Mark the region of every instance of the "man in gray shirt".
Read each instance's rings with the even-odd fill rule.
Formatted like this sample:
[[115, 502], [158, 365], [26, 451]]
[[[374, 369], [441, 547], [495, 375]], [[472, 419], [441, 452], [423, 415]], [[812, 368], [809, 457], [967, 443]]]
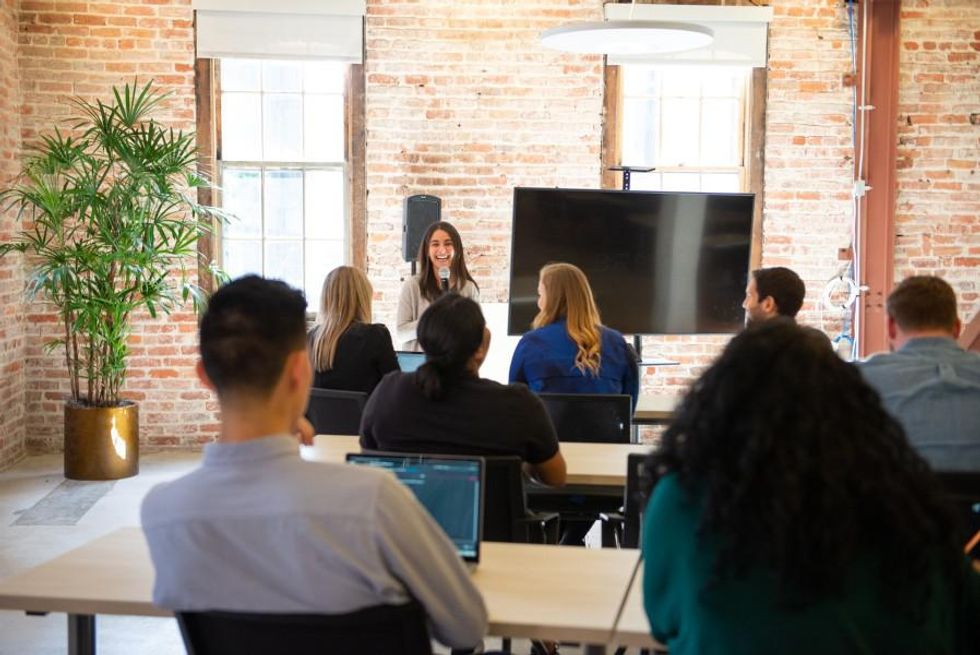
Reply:
[[480, 643], [488, 626], [484, 603], [450, 541], [407, 489], [388, 473], [365, 467], [301, 461], [296, 433], [312, 439], [312, 429], [303, 417], [312, 379], [305, 332], [305, 301], [301, 293], [280, 282], [249, 276], [230, 283], [215, 293], [201, 322], [199, 376], [217, 394], [223, 416], [218, 442], [206, 445], [202, 465], [185, 477], [154, 487], [142, 503], [141, 519], [156, 572], [153, 603], [172, 610], [342, 614], [381, 604], [404, 604], [415, 598], [426, 610], [432, 635], [453, 648], [471, 648]]
[[937, 277], [914, 275], [897, 286], [887, 299], [888, 333], [894, 352], [876, 355], [859, 365], [865, 380], [878, 391], [886, 408], [903, 426], [910, 442], [930, 463], [934, 469], [945, 471], [980, 471], [980, 354], [966, 352], [955, 343], [960, 331], [955, 293], [948, 283]]

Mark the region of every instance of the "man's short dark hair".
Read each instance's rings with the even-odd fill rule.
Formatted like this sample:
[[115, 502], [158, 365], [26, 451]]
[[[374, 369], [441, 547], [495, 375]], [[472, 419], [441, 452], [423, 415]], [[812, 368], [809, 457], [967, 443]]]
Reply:
[[773, 297], [779, 315], [794, 318], [802, 306], [806, 291], [804, 283], [796, 273], [790, 269], [783, 267], [758, 268], [751, 273], [754, 279], [759, 303], [767, 297]]
[[301, 292], [280, 281], [250, 275], [235, 280], [223, 286], [211, 297], [199, 327], [200, 351], [204, 368], [219, 396], [241, 392], [263, 396], [269, 393], [281, 376], [287, 357], [295, 351], [304, 349], [306, 344], [305, 323], [306, 301]]
[[905, 331], [940, 329], [953, 332], [957, 319], [957, 303], [955, 293], [951, 286], [941, 278], [933, 276], [914, 276], [904, 279], [891, 293], [886, 300], [886, 309], [889, 316]]

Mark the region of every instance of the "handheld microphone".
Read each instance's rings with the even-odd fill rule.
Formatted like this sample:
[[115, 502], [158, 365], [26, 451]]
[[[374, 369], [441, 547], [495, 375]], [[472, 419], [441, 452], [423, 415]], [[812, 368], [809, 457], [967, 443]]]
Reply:
[[448, 292], [449, 290], [450, 269], [447, 267], [442, 267], [438, 269], [438, 276], [440, 281], [440, 285], [443, 292]]

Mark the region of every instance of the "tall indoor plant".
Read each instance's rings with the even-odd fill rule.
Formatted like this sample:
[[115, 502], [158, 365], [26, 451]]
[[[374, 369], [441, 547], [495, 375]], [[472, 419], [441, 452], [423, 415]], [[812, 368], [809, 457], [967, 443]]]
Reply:
[[138, 422], [135, 404], [121, 400], [133, 315], [143, 309], [151, 316], [168, 313], [192, 296], [197, 303], [201, 294], [187, 268], [198, 264], [197, 240], [210, 228], [217, 210], [197, 203], [196, 189], [208, 183], [198, 174], [195, 135], [162, 126], [150, 116], [166, 98], [149, 84], [115, 87], [110, 103], [73, 98], [74, 115], [66, 132], [58, 129], [40, 138], [40, 143], [25, 158], [22, 174], [11, 187], [0, 192], [0, 203], [17, 211], [25, 229], [0, 247], [0, 256], [15, 250], [26, 254], [29, 267], [27, 296], [51, 302], [62, 323], [61, 336], [45, 344], [52, 349], [63, 348], [72, 393], [65, 410], [65, 476], [83, 479], [106, 479], [136, 474], [138, 465]]

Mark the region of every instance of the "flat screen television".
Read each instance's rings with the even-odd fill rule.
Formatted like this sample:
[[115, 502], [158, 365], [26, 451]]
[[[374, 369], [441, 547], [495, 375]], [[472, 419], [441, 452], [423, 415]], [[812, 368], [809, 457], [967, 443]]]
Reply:
[[628, 334], [736, 333], [744, 324], [744, 311], [741, 306], [749, 268], [754, 194], [623, 191], [516, 187], [514, 193], [508, 333], [514, 336], [528, 331], [537, 310], [538, 271], [549, 262], [569, 262], [581, 268], [589, 278], [604, 324]]

